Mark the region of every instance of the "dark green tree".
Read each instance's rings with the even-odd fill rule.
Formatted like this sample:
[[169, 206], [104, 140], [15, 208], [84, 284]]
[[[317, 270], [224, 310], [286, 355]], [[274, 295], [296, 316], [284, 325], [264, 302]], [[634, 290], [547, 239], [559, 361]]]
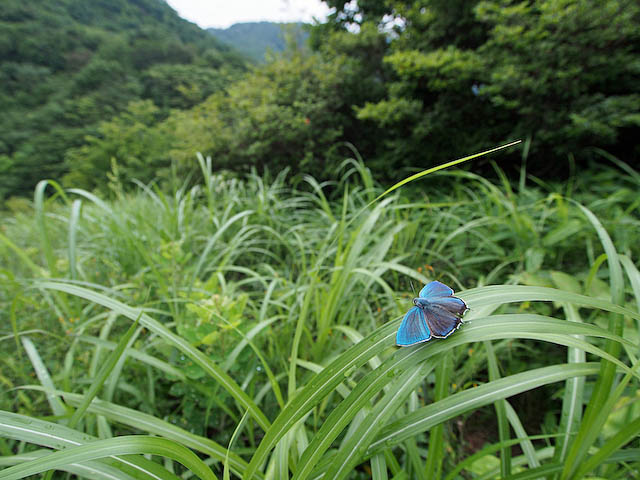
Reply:
[[403, 165], [427, 165], [487, 147], [506, 140], [531, 137], [534, 167], [543, 172], [571, 152], [581, 159], [588, 159], [591, 147], [601, 147], [626, 157], [637, 155], [637, 139], [640, 134], [640, 84], [637, 80], [640, 49], [640, 5], [630, 0], [610, 0], [595, 2], [580, 0], [494, 1], [432, 0], [346, 2], [329, 0], [328, 4], [336, 8], [328, 24], [317, 27], [315, 45], [322, 45], [337, 29], [355, 36], [366, 35], [368, 26], [387, 32], [389, 47], [383, 61], [388, 71], [384, 98], [357, 108], [358, 118], [366, 124], [373, 122], [383, 134], [378, 136], [377, 157], [392, 170]]
[[189, 108], [224, 86], [230, 78], [244, 70], [244, 59], [195, 25], [180, 18], [165, 2], [156, 0], [35, 0], [26, 2], [19, 0], [1, 0], [0, 5], [0, 167], [0, 200], [10, 195], [30, 195], [35, 184], [42, 178], [59, 179], [70, 171], [84, 168], [83, 159], [77, 155], [67, 155], [67, 150], [80, 148], [87, 138], [105, 138], [102, 123], [126, 110], [130, 102], [151, 98], [160, 109], [159, 116], [166, 117], [172, 108]]
[[165, 130], [158, 124], [162, 117], [160, 109], [150, 100], [130, 102], [127, 109], [116, 117], [100, 123], [96, 133], [85, 137], [83, 145], [66, 151], [65, 159], [71, 167], [64, 178], [64, 182], [71, 186], [81, 186], [106, 190], [107, 182], [107, 173], [111, 171], [113, 162], [117, 162], [119, 174], [128, 181], [134, 178], [146, 182], [162, 176], [166, 173], [170, 164], [169, 153], [173, 140], [171, 132]]

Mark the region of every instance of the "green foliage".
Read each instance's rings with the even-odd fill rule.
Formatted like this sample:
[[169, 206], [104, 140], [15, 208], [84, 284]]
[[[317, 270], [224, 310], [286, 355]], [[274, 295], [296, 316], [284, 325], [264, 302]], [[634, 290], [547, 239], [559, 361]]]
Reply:
[[64, 178], [65, 183], [72, 185], [79, 185], [105, 188], [106, 171], [115, 170], [111, 173], [124, 178], [140, 178], [146, 180], [163, 174], [163, 170], [168, 169], [170, 163], [167, 153], [173, 138], [170, 132], [157, 127], [161, 117], [161, 111], [151, 100], [143, 100], [130, 103], [124, 112], [108, 121], [99, 124], [96, 134], [86, 136], [82, 146], [67, 151], [65, 157], [69, 171]]
[[[381, 2], [327, 2], [338, 9], [330, 20], [333, 30], [356, 30], [350, 36], [366, 35], [367, 28], [378, 25], [389, 32], [390, 46], [383, 63], [391, 70], [384, 99], [368, 101], [358, 112], [359, 119], [380, 126], [376, 153], [394, 168], [413, 165], [422, 157], [434, 162], [454, 157], [461, 151], [477, 151], [507, 139], [532, 137], [531, 151], [538, 153], [538, 163], [530, 166], [541, 174], [555, 169], [542, 158], [549, 156], [564, 158], [570, 153], [579, 154], [583, 161], [589, 160], [588, 150], [595, 146], [626, 156], [637, 156], [637, 137], [640, 130], [640, 88], [637, 81], [640, 46], [640, 9], [636, 1], [614, 0], [596, 3], [580, 0], [520, 2], [508, 0], [477, 2], [409, 0]], [[331, 28], [321, 25], [315, 35], [326, 39]]]
[[[138, 191], [125, 191], [113, 176], [114, 201], [106, 201], [82, 189], [64, 190], [51, 181], [38, 184], [32, 209], [17, 204], [13, 215], [4, 217], [0, 233], [0, 321], [11, 328], [0, 340], [5, 355], [0, 358], [0, 466], [0, 476], [15, 478], [53, 468], [95, 478], [178, 478], [188, 470], [204, 478], [227, 471], [240, 478], [367, 478], [369, 466], [378, 478], [457, 478], [461, 475], [578, 478], [623, 478], [638, 468], [638, 342], [640, 338], [640, 273], [634, 263], [640, 254], [637, 190], [640, 176], [625, 164], [583, 172], [569, 183], [543, 183], [532, 177], [512, 186], [499, 169], [497, 182], [461, 171], [442, 172], [384, 194], [364, 164], [348, 161], [337, 175], [337, 189], [308, 178], [294, 188], [283, 173], [276, 178], [212, 173], [212, 160], [200, 157], [202, 182], [165, 191], [140, 185]], [[410, 348], [394, 347], [395, 333], [411, 301], [410, 282], [423, 283], [437, 278], [453, 286], [471, 308], [461, 329], [449, 338]], [[144, 457], [144, 453], [165, 457], [163, 464]], [[55, 191], [56, 199], [46, 200], [45, 190]], [[138, 108], [153, 114], [149, 101]], [[484, 445], [476, 441], [482, 428]]]
[[281, 170], [289, 167], [296, 173], [304, 172], [326, 177], [344, 157], [345, 150], [338, 152], [341, 140], [348, 136], [347, 132], [354, 133], [365, 142], [363, 132], [356, 132], [352, 107], [362, 96], [359, 83], [360, 70], [353, 68], [352, 61], [344, 56], [325, 61], [321, 55], [308, 55], [302, 52], [292, 52], [254, 70], [250, 75], [227, 88], [225, 93], [217, 93], [191, 110], [174, 113], [166, 122], [167, 129], [175, 133], [176, 141], [170, 154], [184, 166], [190, 167], [197, 151], [213, 158], [216, 169], [248, 170], [252, 168]]
[[[81, 0], [38, 0], [27, 2], [4, 0], [0, 4], [0, 109], [3, 113], [0, 122], [0, 198], [29, 193], [41, 178], [59, 179], [66, 173], [82, 167], [83, 162], [69, 163], [67, 150], [84, 145], [86, 136], [96, 137], [101, 123], [126, 110], [129, 102], [150, 99], [167, 115], [169, 108], [189, 108], [219, 89], [244, 67], [242, 58], [197, 27], [181, 19], [163, 2], [155, 0], [118, 0], [87, 3]], [[106, 176], [103, 169], [89, 186]]]

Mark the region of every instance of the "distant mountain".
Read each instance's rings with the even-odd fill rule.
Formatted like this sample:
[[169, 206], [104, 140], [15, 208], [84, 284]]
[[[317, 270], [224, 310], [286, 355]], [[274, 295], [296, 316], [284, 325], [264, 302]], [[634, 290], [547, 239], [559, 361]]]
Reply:
[[131, 101], [151, 99], [164, 115], [171, 109], [188, 109], [228, 83], [230, 75], [245, 70], [246, 58], [196, 25], [181, 18], [162, 0], [0, 0], [0, 146], [0, 198], [29, 193], [37, 181], [43, 178], [60, 179], [69, 169], [65, 159], [66, 151], [84, 143], [86, 135], [94, 133], [98, 125], [125, 110]]
[[292, 34], [300, 46], [308, 38], [308, 33], [303, 29], [304, 23], [248, 22], [250, 23], [237, 23], [226, 29], [210, 28], [206, 30], [221, 41], [232, 46], [237, 50], [245, 54], [249, 57], [259, 62], [264, 61], [267, 50], [278, 52], [284, 51], [286, 47], [286, 43], [285, 34]]

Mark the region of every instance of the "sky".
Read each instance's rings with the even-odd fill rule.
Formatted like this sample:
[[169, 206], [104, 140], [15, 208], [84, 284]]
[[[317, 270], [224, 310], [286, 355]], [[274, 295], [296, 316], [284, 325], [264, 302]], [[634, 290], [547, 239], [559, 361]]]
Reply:
[[168, 4], [182, 17], [197, 24], [203, 28], [213, 27], [218, 28], [226, 28], [235, 23], [262, 21], [287, 22], [300, 21], [311, 22], [314, 16], [323, 21], [330, 10], [321, 0], [167, 0]]

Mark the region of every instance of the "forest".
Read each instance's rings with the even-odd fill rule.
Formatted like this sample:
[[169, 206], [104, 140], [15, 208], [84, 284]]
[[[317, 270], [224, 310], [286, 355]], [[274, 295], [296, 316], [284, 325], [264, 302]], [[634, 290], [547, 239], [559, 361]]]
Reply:
[[0, 480], [27, 478], [154, 479], [317, 479], [432, 480], [507, 479], [591, 480], [640, 478], [640, 162], [640, 4], [630, 0], [324, 0], [332, 10], [326, 21], [282, 27], [277, 48], [262, 57], [247, 45], [248, 38], [276, 40], [273, 25], [244, 23], [224, 40], [181, 18], [162, 0], [2, 0], [0, 8], [0, 348]]

